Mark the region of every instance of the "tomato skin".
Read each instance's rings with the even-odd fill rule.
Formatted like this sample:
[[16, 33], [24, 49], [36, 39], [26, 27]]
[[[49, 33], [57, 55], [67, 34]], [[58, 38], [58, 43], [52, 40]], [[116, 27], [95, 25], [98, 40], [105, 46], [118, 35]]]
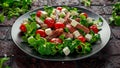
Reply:
[[82, 13], [79, 15], [84, 15], [87, 19], [88, 15], [87, 13], [86, 13]]
[[56, 44], [61, 43], [62, 43], [62, 40], [58, 38], [53, 38], [49, 41]]
[[40, 34], [41, 37], [46, 37], [46, 34], [44, 30], [40, 29], [39, 28], [36, 32], [36, 34]]
[[57, 10], [61, 11], [62, 9], [62, 7], [57, 7]]
[[20, 29], [22, 32], [26, 32], [27, 30], [25, 24], [24, 23], [20, 25]]
[[39, 9], [36, 14], [37, 17], [40, 17], [42, 13], [41, 9], [40, 11]]
[[53, 18], [47, 17], [44, 21], [45, 25], [46, 23], [49, 28], [53, 28], [54, 26], [55, 20]]
[[90, 31], [91, 29], [94, 33], [98, 33], [99, 29], [98, 31], [97, 25], [93, 25], [91, 26], [90, 27]]
[[60, 22], [56, 22], [55, 25], [55, 29], [64, 28], [65, 27], [64, 23]]
[[80, 35], [79, 37], [78, 35], [78, 40], [79, 40], [84, 43], [86, 42], [86, 38], [84, 36]]

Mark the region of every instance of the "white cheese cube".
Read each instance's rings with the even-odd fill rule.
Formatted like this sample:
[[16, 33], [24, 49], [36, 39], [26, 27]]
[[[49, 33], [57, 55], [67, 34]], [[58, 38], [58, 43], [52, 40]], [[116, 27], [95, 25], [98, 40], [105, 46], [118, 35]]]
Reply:
[[56, 18], [56, 16], [52, 14], [51, 15], [50, 17], [54, 19]]
[[60, 17], [57, 21], [57, 22], [61, 22], [64, 23], [65, 21], [65, 19], [61, 18]]
[[41, 16], [43, 17], [47, 16], [47, 12], [43, 11], [42, 12]]
[[78, 12], [74, 11], [73, 12], [72, 10], [71, 15], [75, 16], [73, 15], [78, 15]]
[[40, 18], [36, 16], [35, 19], [38, 23], [45, 23], [41, 20], [40, 19]]
[[76, 27], [77, 23], [78, 24], [80, 23], [74, 20], [72, 20], [71, 25], [74, 27]]
[[92, 23], [93, 22], [93, 18], [89, 17], [87, 19], [88, 23]]
[[63, 12], [67, 13], [69, 11], [65, 8], [63, 8], [62, 11]]
[[88, 41], [90, 41], [92, 39], [92, 35], [90, 34], [86, 34], [85, 37], [87, 40]]
[[50, 35], [52, 32], [51, 28], [47, 28], [46, 30], [45, 28], [45, 33], [48, 35]]
[[41, 27], [38, 23], [37, 26], [37, 28], [40, 28]]
[[63, 48], [63, 51], [66, 56], [70, 54], [70, 49], [68, 47], [64, 47], [66, 48]]
[[77, 30], [73, 32], [73, 35], [77, 38], [79, 36], [80, 36], [79, 30], [78, 32]]

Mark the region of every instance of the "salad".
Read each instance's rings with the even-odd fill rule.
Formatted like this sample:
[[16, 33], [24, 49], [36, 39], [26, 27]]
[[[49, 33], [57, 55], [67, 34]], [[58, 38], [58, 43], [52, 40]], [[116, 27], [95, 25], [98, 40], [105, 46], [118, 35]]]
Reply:
[[31, 17], [23, 21], [23, 22], [19, 27], [22, 34], [21, 38], [23, 39], [23, 42], [25, 42], [29, 44], [28, 46], [35, 50], [42, 55], [49, 55], [53, 56], [57, 55], [66, 56], [76, 54], [84, 55], [85, 54], [89, 54], [92, 50], [92, 46], [97, 42], [101, 40], [99, 32], [101, 30], [100, 25], [101, 27], [100, 23], [103, 22], [101, 18], [100, 18], [97, 20], [96, 20], [93, 18], [89, 17], [87, 13], [83, 12], [77, 8], [73, 7], [69, 7], [65, 6], [59, 7], [44, 6], [44, 10], [37, 10], [37, 11], [30, 14]]

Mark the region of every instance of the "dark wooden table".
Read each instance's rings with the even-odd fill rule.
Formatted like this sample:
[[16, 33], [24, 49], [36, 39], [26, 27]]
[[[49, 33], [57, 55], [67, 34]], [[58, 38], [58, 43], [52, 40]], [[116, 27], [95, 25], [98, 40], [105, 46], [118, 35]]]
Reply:
[[[8, 65], [12, 67], [10, 68], [120, 68], [120, 27], [112, 26], [110, 26], [112, 31], [111, 39], [110, 40], [108, 44], [98, 53], [88, 58], [81, 60], [66, 62], [55, 62], [40, 60], [32, 57], [26, 54], [17, 47], [12, 40], [11, 35], [11, 29], [12, 25], [17, 18], [13, 18], [10, 20], [5, 20], [5, 22], [1, 24], [0, 25], [0, 56], [1, 58], [4, 57], [4, 54], [8, 54], [6, 55], [10, 57], [10, 60], [5, 63], [5, 65]], [[105, 18], [108, 22], [109, 24], [109, 20], [108, 20], [111, 15], [112, 11], [112, 5], [120, 0], [112, 0], [112, 2], [107, 0], [92, 0], [92, 4], [91, 7], [85, 7], [86, 8], [95, 12], [99, 14]], [[82, 6], [84, 7], [84, 5], [80, 3], [80, 0], [36, 0], [33, 4], [31, 10], [32, 10], [44, 5], [51, 5], [49, 6], [58, 5], [73, 5]]]

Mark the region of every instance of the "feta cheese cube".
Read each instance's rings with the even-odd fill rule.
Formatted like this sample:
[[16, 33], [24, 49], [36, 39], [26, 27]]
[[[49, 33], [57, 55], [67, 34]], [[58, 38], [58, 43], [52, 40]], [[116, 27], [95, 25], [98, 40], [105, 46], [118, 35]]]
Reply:
[[63, 8], [62, 11], [63, 12], [67, 13], [69, 11], [65, 8]]
[[64, 22], [66, 21], [62, 18], [60, 18], [56, 21], [59, 22], [65, 23]]
[[47, 12], [43, 11], [42, 12], [41, 16], [44, 17], [48, 16], [47, 15]]
[[74, 27], [78, 26], [76, 25], [80, 23], [74, 20], [72, 20], [71, 25]]
[[87, 40], [88, 41], [90, 41], [92, 39], [92, 35], [90, 34], [86, 34], [85, 37]]
[[46, 30], [45, 28], [45, 33], [48, 35], [50, 35], [52, 32], [51, 28], [47, 28]]
[[87, 19], [88, 23], [92, 23], [93, 22], [93, 18], [89, 17]]
[[51, 15], [50, 17], [54, 19], [56, 18], [56, 16], [52, 14]]
[[40, 19], [40, 18], [36, 16], [35, 19], [38, 23], [45, 23], [41, 20]]
[[72, 11], [71, 14], [71, 15], [75, 16], [73, 15], [79, 15], [78, 12], [74, 11]]
[[38, 23], [37, 26], [37, 28], [40, 28], [41, 27]]
[[79, 36], [80, 36], [79, 30], [78, 32], [77, 30], [73, 32], [73, 35], [77, 38]]
[[66, 56], [70, 54], [70, 49], [68, 47], [64, 47], [66, 48], [63, 48], [63, 51]]

